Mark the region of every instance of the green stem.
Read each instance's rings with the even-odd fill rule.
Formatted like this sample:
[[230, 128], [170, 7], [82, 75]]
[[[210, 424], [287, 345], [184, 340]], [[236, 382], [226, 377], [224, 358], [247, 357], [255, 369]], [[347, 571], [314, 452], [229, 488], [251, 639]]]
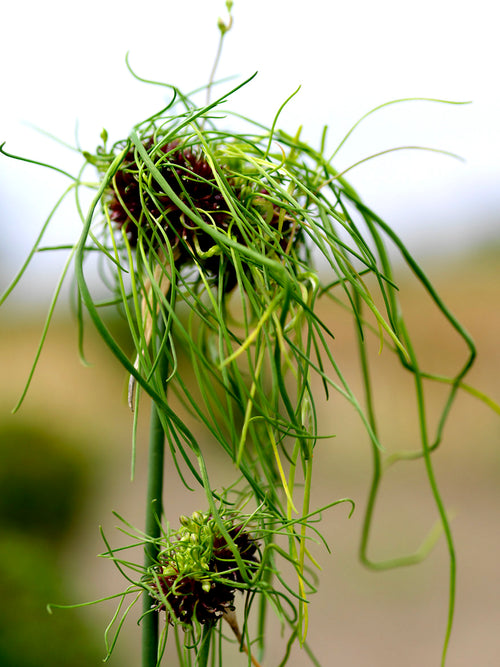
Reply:
[[[146, 571], [157, 563], [160, 548], [158, 542], [161, 535], [161, 519], [163, 511], [163, 498], [165, 437], [165, 432], [161, 418], [161, 407], [153, 400], [151, 407], [146, 505], [145, 528], [146, 535], [151, 539], [145, 545], [144, 563]], [[158, 663], [159, 625], [159, 614], [155, 612], [145, 613], [142, 623], [142, 667], [156, 667]], [[156, 371], [160, 387], [164, 387], [168, 373], [168, 356], [164, 349], [160, 354]], [[154, 599], [145, 594], [143, 601], [143, 611], [148, 612], [155, 603]], [[160, 341], [166, 327], [159, 315], [157, 334]]]
[[203, 632], [201, 640], [199, 649], [196, 660], [196, 667], [205, 667], [208, 665], [208, 661], [210, 649], [212, 633], [214, 625], [210, 623], [206, 623], [203, 628]]
[[[371, 444], [372, 456], [372, 478], [365, 512], [363, 521], [361, 538], [359, 548], [359, 557], [362, 563], [367, 567], [373, 569], [378, 569], [377, 564], [369, 559], [368, 554], [368, 545], [378, 491], [382, 475], [381, 458], [380, 450], [376, 443], [372, 440]], [[375, 437], [378, 441], [377, 427], [373, 402], [373, 398], [369, 368], [366, 347], [360, 331], [356, 328], [357, 332], [358, 349], [363, 381], [365, 393], [365, 400], [368, 422]], [[354, 292], [354, 299], [355, 306], [361, 318], [362, 314], [362, 302], [357, 292]]]
[[422, 438], [422, 449], [427, 475], [446, 539], [449, 556], [449, 586], [448, 615], [441, 659], [441, 667], [445, 665], [454, 620], [456, 589], [456, 558], [454, 542], [449, 521], [438, 486], [431, 457], [431, 449], [428, 436], [426, 422], [425, 404], [422, 377], [416, 359], [414, 351], [410, 343], [406, 329], [402, 329], [415, 371], [415, 381], [418, 405], [419, 418]]
[[[159, 548], [156, 541], [160, 536], [161, 530], [160, 521], [162, 513], [163, 472], [164, 464], [164, 447], [165, 433], [160, 420], [158, 408], [153, 401], [151, 412], [148, 472], [145, 531], [151, 540], [146, 543], [145, 550], [144, 565], [147, 570], [157, 562]], [[153, 612], [145, 615], [142, 621], [142, 653], [143, 667], [156, 667], [158, 659], [159, 621], [159, 613]], [[148, 611], [155, 602], [153, 598], [144, 594], [144, 612]]]

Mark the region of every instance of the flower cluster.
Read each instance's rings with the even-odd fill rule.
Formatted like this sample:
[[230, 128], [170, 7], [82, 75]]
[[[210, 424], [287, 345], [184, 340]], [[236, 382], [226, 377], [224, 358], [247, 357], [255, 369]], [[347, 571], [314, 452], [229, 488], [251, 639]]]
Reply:
[[[226, 612], [232, 611], [236, 589], [245, 587], [245, 580], [229, 544], [216, 521], [210, 513], [195, 512], [190, 518], [184, 516], [180, 517], [181, 528], [170, 537], [166, 548], [161, 552], [149, 582], [150, 595], [158, 600], [158, 610], [166, 610], [169, 621], [190, 624], [195, 620], [201, 624], [214, 623]], [[224, 526], [238, 552], [248, 574], [255, 572], [257, 565], [257, 543], [242, 525], [235, 524], [231, 518], [222, 518]]]
[[[152, 137], [144, 141], [144, 146], [167, 187], [162, 186], [144, 168], [133, 149], [129, 150], [112, 181], [107, 201], [110, 218], [116, 229], [123, 229], [131, 246], [136, 246], [141, 235], [155, 250], [168, 244], [172, 249], [177, 268], [196, 263], [211, 277], [217, 277], [224, 261], [224, 288], [227, 293], [236, 286], [236, 276], [229, 252], [221, 246], [209, 230], [214, 230], [246, 246], [255, 246], [256, 238], [262, 239], [266, 230], [265, 243], [279, 253], [289, 253], [300, 236], [300, 229], [295, 218], [287, 213], [283, 203], [278, 205], [266, 188], [256, 184], [251, 180], [236, 174], [224, 163], [217, 164], [218, 178], [200, 145], [175, 140], [165, 143], [155, 143]], [[200, 220], [211, 228], [199, 224]]]

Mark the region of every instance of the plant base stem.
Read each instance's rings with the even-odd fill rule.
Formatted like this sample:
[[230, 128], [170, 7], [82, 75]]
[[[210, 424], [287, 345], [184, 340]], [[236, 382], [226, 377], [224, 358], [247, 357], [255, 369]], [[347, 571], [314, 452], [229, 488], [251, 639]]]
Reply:
[[[149, 448], [147, 497], [146, 509], [145, 532], [152, 541], [146, 543], [144, 562], [146, 570], [157, 562], [159, 548], [155, 540], [160, 537], [161, 531], [160, 523], [162, 512], [163, 473], [164, 465], [164, 447], [165, 435], [156, 406], [153, 402], [151, 410], [150, 437]], [[142, 618], [142, 667], [156, 667], [158, 660], [159, 622], [159, 613], [150, 611], [155, 602], [150, 596], [144, 594], [143, 611], [148, 613]]]

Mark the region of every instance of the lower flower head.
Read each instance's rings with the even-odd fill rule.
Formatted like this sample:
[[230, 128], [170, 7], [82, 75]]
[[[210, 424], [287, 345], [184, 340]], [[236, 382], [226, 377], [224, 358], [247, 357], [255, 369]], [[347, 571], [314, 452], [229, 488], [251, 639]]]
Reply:
[[[231, 546], [219, 525], [210, 513], [204, 514], [196, 512], [190, 518], [181, 516], [181, 528], [169, 538], [166, 548], [161, 552], [149, 582], [150, 595], [158, 600], [158, 610], [166, 609], [169, 621], [190, 624], [195, 620], [200, 623], [213, 623], [227, 611], [232, 609], [237, 588], [249, 588], [245, 580], [257, 567], [257, 543], [242, 525], [238, 525], [230, 518], [222, 518], [223, 525], [233, 543]], [[235, 548], [247, 574], [243, 575], [234, 553]]]

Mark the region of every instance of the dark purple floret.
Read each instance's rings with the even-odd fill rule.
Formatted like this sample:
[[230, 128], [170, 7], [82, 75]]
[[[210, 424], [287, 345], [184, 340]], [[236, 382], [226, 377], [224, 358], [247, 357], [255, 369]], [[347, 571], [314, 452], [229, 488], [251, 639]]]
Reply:
[[[204, 233], [153, 180], [151, 190], [141, 189], [138, 167], [135, 161], [134, 152], [131, 148], [125, 158], [113, 181], [112, 195], [108, 205], [112, 222], [119, 228], [123, 227], [132, 246], [137, 244], [140, 229], [149, 241], [156, 235], [161, 238], [155, 227], [157, 221], [165, 233], [171, 246], [179, 250], [179, 264], [185, 263], [196, 251], [193, 239], [197, 235], [202, 250], [206, 250], [214, 244], [211, 238], [203, 239]], [[213, 220], [220, 229], [227, 229], [229, 216], [223, 196], [218, 188], [210, 166], [201, 153], [196, 152], [194, 148], [177, 149], [179, 142], [170, 142], [161, 147], [161, 160], [155, 156], [159, 172], [176, 195], [192, 210], [197, 213], [206, 221]]]
[[[219, 248], [208, 256], [204, 254], [218, 246], [211, 234], [194, 221], [160, 186], [155, 179], [149, 179], [147, 188], [143, 182], [133, 149], [131, 148], [113, 179], [108, 204], [110, 218], [116, 229], [123, 229], [131, 246], [136, 247], [141, 233], [147, 243], [157, 250], [165, 244], [165, 238], [173, 250], [177, 268], [196, 261], [213, 278], [217, 278], [223, 261], [224, 290], [228, 292], [236, 285], [236, 274], [228, 253]], [[154, 143], [152, 139], [144, 143], [159, 172], [173, 192], [193, 213], [219, 231], [230, 234], [232, 238], [245, 245], [253, 245], [251, 234], [244, 235], [234, 218], [217, 183], [214, 173], [201, 148], [194, 146], [183, 147], [179, 141], [173, 141], [165, 144], [151, 154]], [[243, 188], [242, 179], [237, 180], [228, 174], [226, 181], [236, 199], [243, 208], [250, 202], [255, 211], [260, 211], [268, 226], [278, 234], [278, 241], [268, 239], [271, 245], [284, 253], [288, 252], [298, 236], [297, 224], [277, 204], [269, 201], [267, 191], [262, 188], [256, 190], [250, 197], [248, 184]]]
[[[160, 602], [158, 610], [166, 610], [168, 619], [172, 624], [176, 621], [186, 624], [191, 623], [195, 618], [200, 624], [214, 623], [226, 612], [233, 610], [235, 594], [239, 584], [244, 584], [244, 580], [234, 556], [225, 538], [216, 529], [211, 535], [211, 543], [209, 547], [212, 556], [205, 571], [182, 575], [177, 571], [176, 548], [160, 556], [152, 588], [157, 592], [152, 594]], [[242, 527], [231, 527], [228, 532], [237, 548], [249, 575], [257, 566], [257, 543]], [[179, 549], [192, 549], [197, 553], [198, 542], [191, 544], [185, 538], [179, 540]]]

